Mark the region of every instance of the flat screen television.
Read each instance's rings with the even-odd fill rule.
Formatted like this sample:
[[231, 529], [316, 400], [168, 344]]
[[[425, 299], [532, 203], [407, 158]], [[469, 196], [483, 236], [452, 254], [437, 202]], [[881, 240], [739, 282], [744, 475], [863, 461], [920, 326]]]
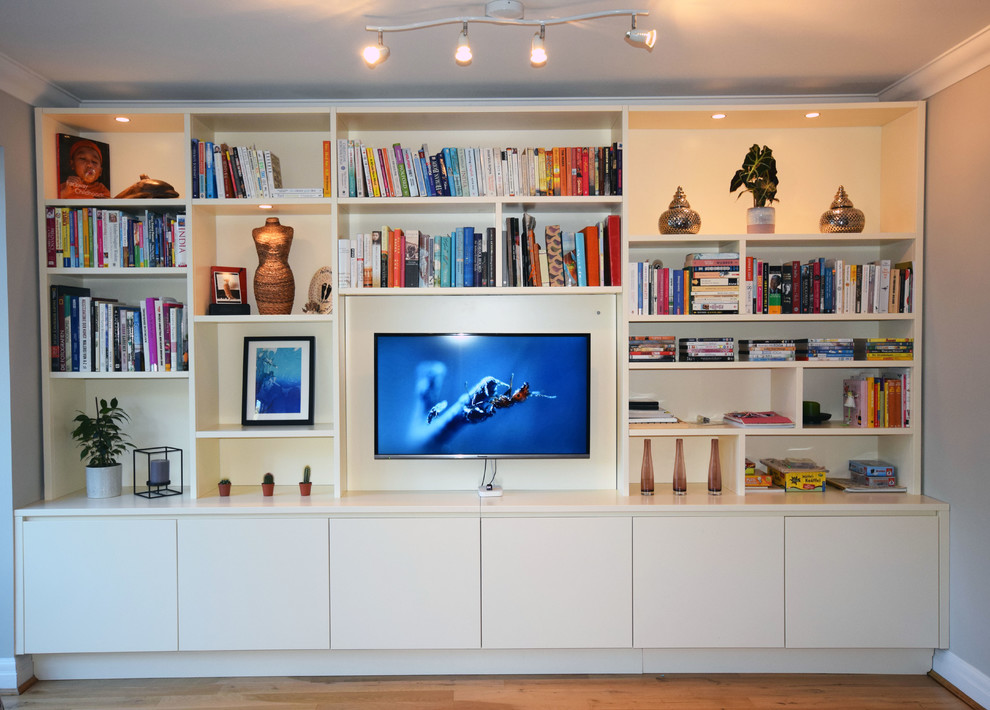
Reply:
[[591, 372], [591, 334], [523, 333], [499, 334], [477, 333], [377, 333], [374, 340], [375, 458], [590, 458]]

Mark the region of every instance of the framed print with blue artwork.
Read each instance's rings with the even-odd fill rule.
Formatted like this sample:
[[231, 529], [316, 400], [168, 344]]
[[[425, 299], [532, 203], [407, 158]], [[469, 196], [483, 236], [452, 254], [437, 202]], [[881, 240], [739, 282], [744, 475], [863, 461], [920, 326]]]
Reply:
[[244, 351], [242, 397], [242, 425], [296, 425], [313, 423], [313, 411], [314, 391], [313, 387], [315, 338], [311, 336], [291, 337], [259, 337], [244, 337]]

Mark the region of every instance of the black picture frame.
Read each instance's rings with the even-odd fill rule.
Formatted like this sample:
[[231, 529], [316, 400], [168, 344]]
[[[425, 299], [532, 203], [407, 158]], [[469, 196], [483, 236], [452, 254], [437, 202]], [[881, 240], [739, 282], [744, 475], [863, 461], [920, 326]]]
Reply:
[[245, 336], [243, 354], [241, 423], [245, 426], [313, 425], [315, 357], [315, 336]]

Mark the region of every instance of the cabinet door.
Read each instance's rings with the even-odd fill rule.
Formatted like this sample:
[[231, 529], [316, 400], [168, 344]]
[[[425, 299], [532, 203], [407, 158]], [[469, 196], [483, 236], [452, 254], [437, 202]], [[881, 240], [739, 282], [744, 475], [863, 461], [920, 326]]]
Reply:
[[482, 639], [484, 648], [629, 648], [632, 642], [632, 523], [629, 517], [581, 518], [495, 518], [482, 520]]
[[938, 526], [936, 516], [886, 516], [838, 517], [791, 517], [786, 519], [786, 646], [793, 648], [888, 648], [937, 647], [939, 639], [939, 571]]
[[176, 624], [176, 524], [174, 520], [27, 520], [23, 526], [24, 653], [126, 652], [137, 651], [174, 651], [177, 647]]
[[179, 650], [328, 649], [329, 643], [328, 523], [326, 519], [251, 518], [239, 519], [180, 519], [178, 528], [179, 572]]
[[417, 518], [413, 519], [335, 519], [331, 521], [331, 648], [336, 649], [443, 649], [480, 648], [480, 528], [478, 519], [462, 518], [437, 519]]
[[784, 642], [784, 546], [782, 517], [653, 517], [634, 519], [633, 597], [634, 601], [634, 646], [642, 648], [725, 648], [782, 647]]

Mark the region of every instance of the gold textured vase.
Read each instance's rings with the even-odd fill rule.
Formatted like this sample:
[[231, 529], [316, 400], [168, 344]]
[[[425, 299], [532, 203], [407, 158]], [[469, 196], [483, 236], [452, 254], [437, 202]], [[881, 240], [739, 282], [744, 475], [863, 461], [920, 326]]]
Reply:
[[660, 234], [695, 234], [700, 231], [701, 221], [699, 214], [691, 209], [685, 193], [681, 186], [678, 186], [672, 201], [669, 205], [669, 209], [662, 213], [658, 222], [658, 226]]
[[855, 208], [844, 189], [844, 187], [840, 185], [829, 210], [822, 214], [819, 225], [821, 233], [858, 233], [863, 231], [865, 224], [865, 216], [862, 210]]
[[285, 315], [290, 313], [293, 305], [295, 293], [294, 277], [288, 263], [288, 257], [294, 231], [292, 227], [281, 225], [278, 218], [271, 217], [266, 219], [265, 226], [253, 229], [252, 234], [255, 243], [259, 261], [254, 277], [254, 293], [259, 313], [265, 315]]

